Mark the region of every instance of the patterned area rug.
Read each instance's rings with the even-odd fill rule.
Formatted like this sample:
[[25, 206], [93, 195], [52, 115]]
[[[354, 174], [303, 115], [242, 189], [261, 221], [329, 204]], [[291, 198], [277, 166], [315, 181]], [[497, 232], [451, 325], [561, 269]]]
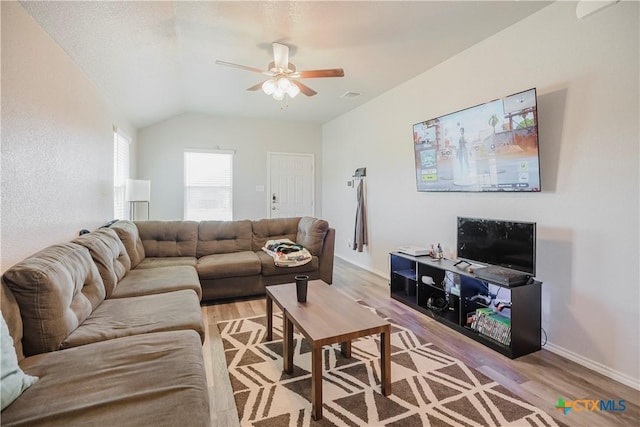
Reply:
[[240, 421], [243, 426], [277, 427], [282, 426], [439, 426], [557, 426], [553, 418], [537, 408], [523, 401], [499, 384], [421, 339], [408, 329], [392, 323], [391, 354], [392, 395], [385, 397], [380, 392], [379, 335], [352, 341], [352, 359], [342, 357], [339, 344], [324, 348], [323, 361], [323, 419], [317, 423], [311, 417], [311, 346], [300, 334], [295, 333], [294, 370], [292, 374], [284, 374], [282, 368], [282, 321], [280, 313], [275, 313], [273, 341], [264, 342], [266, 331], [266, 316], [237, 319], [218, 323], [225, 350], [225, 355]]

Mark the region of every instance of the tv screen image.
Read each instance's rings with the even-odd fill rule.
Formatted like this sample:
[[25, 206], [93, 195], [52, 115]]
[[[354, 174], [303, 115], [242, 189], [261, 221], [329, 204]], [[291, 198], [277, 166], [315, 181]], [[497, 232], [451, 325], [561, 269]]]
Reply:
[[536, 265], [536, 222], [522, 222], [502, 220], [457, 217], [457, 258], [486, 265], [495, 265], [523, 272], [535, 277]]
[[460, 192], [480, 192], [511, 191], [540, 192], [540, 184], [536, 88], [415, 124], [413, 130], [417, 191]]

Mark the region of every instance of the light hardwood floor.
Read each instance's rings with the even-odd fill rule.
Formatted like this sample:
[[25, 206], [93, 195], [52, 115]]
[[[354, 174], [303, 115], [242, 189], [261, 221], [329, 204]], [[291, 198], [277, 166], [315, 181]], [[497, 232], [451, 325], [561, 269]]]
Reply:
[[[348, 297], [361, 300], [395, 321], [428, 340], [438, 347], [506, 387], [523, 399], [545, 411], [560, 422], [570, 426], [606, 427], [613, 426], [640, 426], [640, 391], [628, 387], [544, 349], [538, 352], [513, 360], [503, 356], [390, 298], [388, 280], [336, 258], [334, 268], [334, 286]], [[202, 306], [202, 312], [205, 319], [206, 335], [204, 350], [213, 426], [230, 427], [239, 425], [238, 419], [222, 352], [222, 345], [216, 325], [218, 321], [266, 314], [265, 297]], [[626, 400], [626, 410], [622, 412], [579, 412], [572, 410], [566, 415], [554, 408], [560, 396], [567, 400]]]

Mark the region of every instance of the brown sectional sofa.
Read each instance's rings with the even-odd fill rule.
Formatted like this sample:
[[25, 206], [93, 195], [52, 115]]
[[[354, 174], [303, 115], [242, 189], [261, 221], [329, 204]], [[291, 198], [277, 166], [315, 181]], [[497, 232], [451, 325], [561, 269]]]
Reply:
[[[299, 272], [332, 283], [334, 232], [325, 221], [305, 217], [256, 221], [206, 222], [174, 221], [120, 222], [79, 237], [72, 242], [50, 246], [15, 265], [3, 274], [0, 291], [2, 315], [8, 327], [21, 371], [40, 378], [0, 413], [2, 425], [56, 426], [93, 425], [137, 426], [142, 425], [173, 425], [210, 426], [209, 403], [202, 350], [205, 331], [199, 301], [265, 293], [265, 285], [290, 282]], [[311, 263], [293, 268], [274, 267], [272, 258], [260, 251], [266, 240], [285, 237], [302, 244], [314, 255]]]
[[[162, 292], [150, 292], [154, 285], [149, 279], [139, 286], [129, 281], [131, 260], [114, 230], [100, 229], [68, 243], [50, 246], [15, 265], [3, 274], [1, 287], [2, 313], [12, 337], [19, 366], [27, 374], [40, 379], [1, 412], [2, 426], [19, 425], [39, 426], [108, 425], [135, 426], [152, 422], [159, 425], [177, 425], [189, 419], [189, 425], [210, 426], [209, 403], [201, 345], [205, 336], [199, 297], [192, 287], [199, 286], [196, 273], [194, 283], [165, 286]], [[114, 294], [127, 289], [127, 297], [116, 298]]]
[[[111, 226], [117, 232], [131, 257], [132, 274], [147, 274], [140, 271], [150, 268], [169, 268], [175, 276], [178, 268], [195, 267], [202, 287], [202, 300], [207, 301], [255, 295], [263, 295], [268, 285], [292, 282], [296, 274], [306, 274], [312, 279], [321, 279], [327, 283], [332, 284], [335, 231], [324, 220], [308, 217], [227, 221], [142, 221], [136, 222], [120, 221]], [[305, 246], [313, 256], [310, 263], [296, 267], [276, 267], [273, 258], [261, 250], [267, 241], [286, 238]]]

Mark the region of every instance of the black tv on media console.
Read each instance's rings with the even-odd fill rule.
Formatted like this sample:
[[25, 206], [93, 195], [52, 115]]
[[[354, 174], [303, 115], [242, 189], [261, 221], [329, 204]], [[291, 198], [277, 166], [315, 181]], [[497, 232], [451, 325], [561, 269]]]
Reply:
[[540, 183], [537, 104], [536, 88], [528, 90], [418, 123], [413, 125], [413, 133], [417, 190], [423, 192], [536, 192], [541, 190]]
[[487, 219], [464, 217], [457, 217], [457, 258], [472, 263], [477, 263], [481, 265], [502, 267], [521, 272], [523, 276], [535, 276], [536, 268], [536, 222], [522, 222], [506, 220]]

